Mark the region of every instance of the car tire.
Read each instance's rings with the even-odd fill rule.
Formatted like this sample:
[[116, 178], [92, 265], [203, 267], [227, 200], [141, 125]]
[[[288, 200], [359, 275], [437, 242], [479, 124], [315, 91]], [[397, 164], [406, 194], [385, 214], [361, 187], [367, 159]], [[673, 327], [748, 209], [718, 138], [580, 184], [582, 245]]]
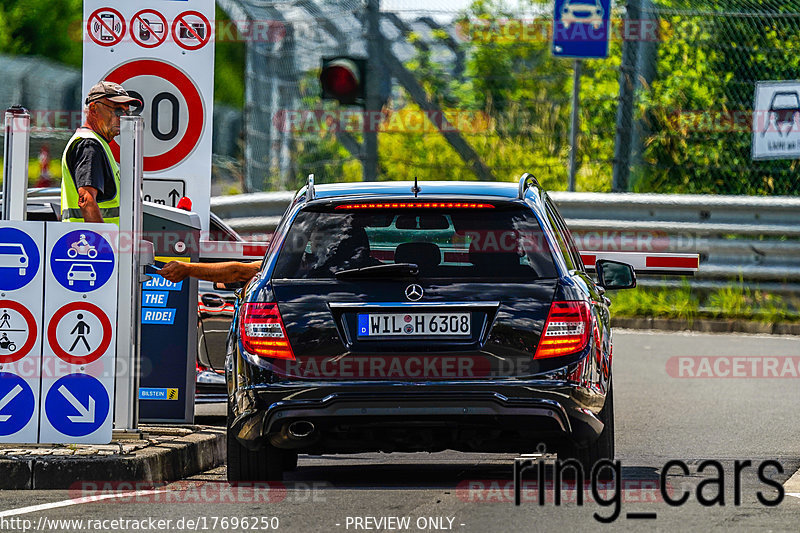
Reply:
[[[610, 381], [605, 403], [597, 418], [604, 424], [604, 428], [597, 440], [587, 446], [568, 445], [558, 451], [558, 459], [562, 462], [567, 459], [575, 459], [581, 464], [584, 474], [584, 479], [589, 479], [594, 465], [601, 460], [613, 460], [615, 455], [613, 394], [613, 387]], [[606, 468], [602, 471], [603, 476], [612, 474], [610, 469]]]
[[227, 425], [227, 478], [229, 482], [274, 481], [282, 480], [288, 454], [266, 442], [260, 451], [252, 451], [240, 444], [231, 431], [233, 418], [230, 406], [228, 406]]

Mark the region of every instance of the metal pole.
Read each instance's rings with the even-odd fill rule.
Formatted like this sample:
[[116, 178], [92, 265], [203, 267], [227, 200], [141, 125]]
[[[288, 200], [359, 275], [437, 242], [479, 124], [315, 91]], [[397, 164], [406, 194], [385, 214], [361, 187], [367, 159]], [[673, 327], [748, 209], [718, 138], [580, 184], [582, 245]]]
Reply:
[[[143, 177], [144, 126], [142, 117], [122, 117], [120, 129], [120, 243], [119, 268], [117, 334], [117, 366], [128, 372], [117, 372], [115, 387], [115, 405], [114, 428], [116, 432], [135, 432], [138, 425], [138, 400], [140, 353], [140, 296], [141, 290], [139, 253], [140, 245], [139, 240], [142, 234], [142, 201], [141, 192]], [[123, 360], [127, 365], [119, 365]]]
[[26, 109], [18, 105], [7, 109], [5, 113], [4, 132], [3, 192], [2, 213], [2, 219], [9, 220], [24, 221], [26, 217], [27, 203], [28, 166], [30, 131], [30, 115]]
[[[639, 43], [634, 40], [630, 39], [623, 42], [619, 81], [619, 102], [617, 112], [617, 118], [612, 186], [612, 192], [625, 192], [629, 191], [630, 173], [630, 163], [633, 132], [633, 108], [637, 79], [637, 62]], [[624, 24], [627, 25], [629, 20], [638, 25], [641, 21], [641, 0], [630, 0], [627, 6]]]
[[378, 116], [381, 111], [380, 85], [381, 79], [382, 50], [380, 30], [380, 0], [367, 0], [366, 19], [367, 59], [366, 92], [366, 117], [364, 123], [364, 129], [363, 181], [376, 181], [378, 176], [378, 135], [377, 128], [381, 121]]
[[575, 185], [577, 169], [577, 147], [579, 132], [580, 90], [581, 61], [575, 58], [574, 62], [572, 108], [570, 135], [569, 175], [568, 190], [574, 193], [575, 189]]

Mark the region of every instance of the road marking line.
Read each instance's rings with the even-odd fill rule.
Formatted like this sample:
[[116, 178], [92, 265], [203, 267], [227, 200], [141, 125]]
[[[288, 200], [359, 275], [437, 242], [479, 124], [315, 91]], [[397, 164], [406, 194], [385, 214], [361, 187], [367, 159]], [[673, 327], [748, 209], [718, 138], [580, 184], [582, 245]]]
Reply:
[[792, 496], [798, 498], [800, 498], [800, 493], [787, 493], [788, 496]]
[[0, 511], [0, 518], [25, 514], [52, 509], [95, 502], [110, 499], [114, 499], [131, 497], [168, 492], [167, 488], [155, 490], [135, 491], [131, 492], [110, 494], [103, 494], [72, 499], [8, 510], [4, 511]]

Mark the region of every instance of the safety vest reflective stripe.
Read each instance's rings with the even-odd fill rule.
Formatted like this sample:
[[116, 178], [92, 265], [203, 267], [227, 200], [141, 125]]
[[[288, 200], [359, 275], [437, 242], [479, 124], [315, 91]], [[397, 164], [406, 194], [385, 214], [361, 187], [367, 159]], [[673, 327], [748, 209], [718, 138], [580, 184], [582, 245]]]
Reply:
[[[83, 215], [80, 209], [75, 209], [69, 208], [62, 210], [61, 218], [63, 222], [69, 219], [83, 219]], [[119, 218], [119, 208], [100, 208], [99, 211], [102, 218], [106, 221], [110, 218]]]
[[84, 218], [79, 206], [79, 195], [73, 177], [70, 172], [67, 163], [67, 156], [75, 143], [82, 139], [92, 139], [100, 143], [104, 150], [105, 155], [114, 178], [115, 186], [115, 194], [113, 198], [97, 203], [104, 222], [119, 224], [119, 207], [120, 171], [109, 145], [103, 138], [90, 129], [84, 128], [79, 128], [68, 142], [62, 157], [62, 184], [61, 191], [62, 221], [69, 222], [83, 222]]

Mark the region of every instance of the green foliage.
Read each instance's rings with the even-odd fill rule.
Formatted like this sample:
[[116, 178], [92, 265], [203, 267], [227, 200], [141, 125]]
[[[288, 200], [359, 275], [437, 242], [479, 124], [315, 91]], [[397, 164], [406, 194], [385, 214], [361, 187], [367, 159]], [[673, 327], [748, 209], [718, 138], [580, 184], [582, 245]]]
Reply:
[[64, 0], [56, 3], [51, 0], [5, 0], [0, 6], [0, 52], [13, 55], [40, 55], [76, 67], [81, 67], [82, 49], [82, 0]]
[[640, 287], [630, 290], [614, 291], [610, 296], [612, 302], [611, 311], [613, 316], [628, 317], [676, 318], [690, 321], [699, 318], [722, 319], [756, 320], [766, 323], [773, 323], [800, 320], [800, 315], [797, 310], [792, 310], [788, 301], [778, 295], [747, 287], [741, 281], [707, 293], [702, 293], [692, 289], [688, 282], [684, 282], [680, 287]]
[[215, 45], [215, 63], [214, 86], [215, 101], [224, 103], [244, 109], [244, 72], [245, 66], [246, 44], [232, 22], [220, 8], [216, 6], [216, 20], [218, 29], [223, 27], [224, 31], [218, 33]]
[[[77, 68], [82, 68], [83, 0], [3, 0], [0, 4], [0, 53], [11, 55], [26, 55], [41, 56]], [[244, 79], [245, 45], [243, 39], [235, 38], [217, 41], [215, 52], [215, 100], [241, 108], [244, 104]], [[228, 18], [218, 7], [216, 11], [217, 24], [229, 24]]]

